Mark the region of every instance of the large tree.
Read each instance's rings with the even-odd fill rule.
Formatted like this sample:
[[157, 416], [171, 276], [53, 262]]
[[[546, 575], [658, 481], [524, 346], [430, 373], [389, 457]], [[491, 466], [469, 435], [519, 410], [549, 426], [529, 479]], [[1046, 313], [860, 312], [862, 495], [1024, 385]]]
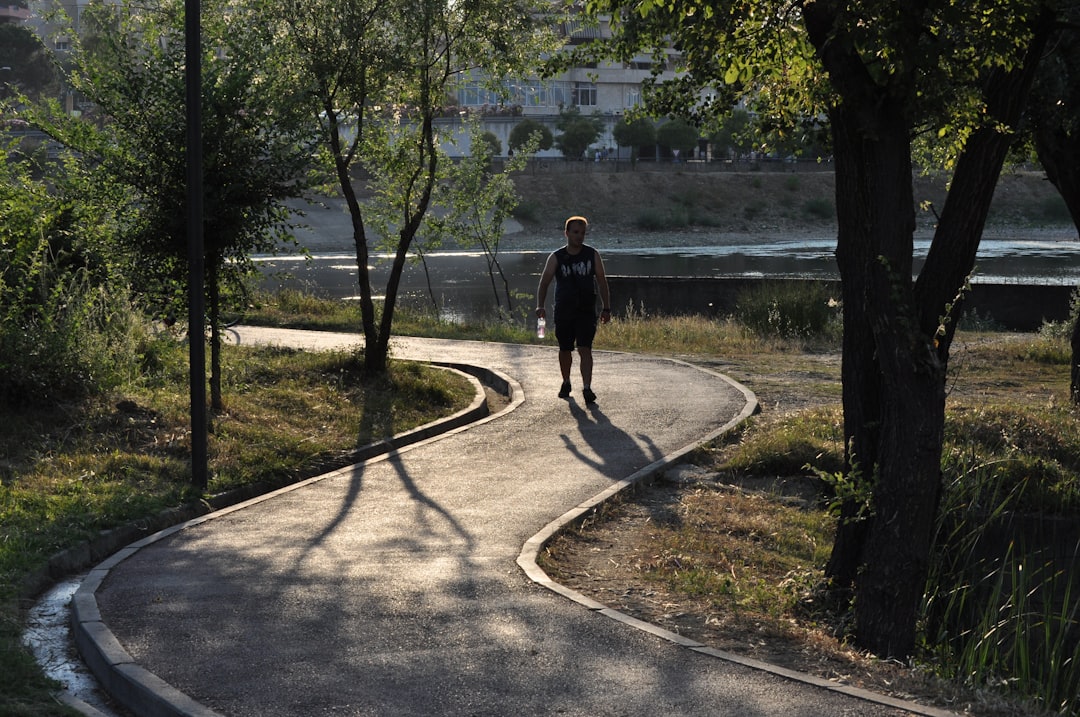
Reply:
[[[482, 77], [492, 80], [525, 74], [550, 36], [538, 20], [541, 7], [531, 0], [418, 0], [266, 0], [250, 19], [279, 28], [274, 45], [288, 61], [297, 87], [311, 100], [313, 124], [318, 123], [324, 157], [350, 212], [358, 272], [366, 370], [373, 373], [385, 372], [398, 286], [411, 250], [431, 206], [434, 189], [444, 173], [445, 159], [435, 125], [445, 98], [454, 96], [458, 85], [482, 67]], [[370, 274], [372, 244], [388, 249], [394, 255], [379, 313]], [[388, 236], [368, 237], [364, 215], [372, 211], [384, 213]], [[374, 193], [377, 207], [365, 207], [360, 200], [362, 188]]]
[[[1027, 115], [1030, 119], [1035, 149], [1049, 180], [1058, 190], [1064, 200], [1074, 224], [1080, 233], [1080, 8], [1073, 8], [1073, 14], [1055, 36], [1052, 46], [1040, 67]], [[1080, 405], [1080, 307], [1074, 306], [1071, 346], [1072, 352], [1070, 386], [1071, 400]]]
[[[795, 125], [794, 116], [824, 116], [829, 120], [836, 170], [837, 246], [844, 309], [843, 396], [847, 496], [827, 572], [838, 590], [853, 589], [857, 643], [881, 655], [905, 657], [913, 650], [939, 492], [947, 361], [958, 314], [996, 182], [1059, 4], [1053, 0], [975, 0], [963, 3], [940, 0], [910, 2], [818, 0], [755, 3], [673, 0], [626, 8], [620, 0], [594, 0], [587, 6], [596, 13], [613, 13], [617, 20], [614, 53], [624, 59], [642, 47], [660, 47], [675, 37], [685, 67], [680, 82], [740, 91], [761, 117], [774, 126]], [[912, 139], [930, 131], [952, 145], [950, 190], [923, 270], [913, 279], [915, 204], [913, 189]], [[677, 110], [690, 116], [709, 110], [683, 89], [654, 94], [662, 111]]]

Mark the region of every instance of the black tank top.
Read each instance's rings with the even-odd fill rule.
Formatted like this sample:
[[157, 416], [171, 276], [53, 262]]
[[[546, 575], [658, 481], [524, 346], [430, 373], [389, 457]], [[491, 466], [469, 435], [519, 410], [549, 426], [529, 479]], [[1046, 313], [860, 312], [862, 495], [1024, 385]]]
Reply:
[[585, 244], [576, 255], [571, 255], [565, 246], [554, 252], [558, 264], [555, 275], [555, 284], [554, 307], [558, 314], [574, 312], [595, 312], [595, 249]]

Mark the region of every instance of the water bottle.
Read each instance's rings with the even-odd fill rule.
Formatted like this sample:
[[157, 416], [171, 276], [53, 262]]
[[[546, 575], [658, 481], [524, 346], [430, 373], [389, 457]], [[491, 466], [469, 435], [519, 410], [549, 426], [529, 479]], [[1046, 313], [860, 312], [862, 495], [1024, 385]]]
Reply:
[[545, 318], [539, 318], [537, 322], [537, 337], [541, 339], [545, 338], [546, 330], [546, 322]]

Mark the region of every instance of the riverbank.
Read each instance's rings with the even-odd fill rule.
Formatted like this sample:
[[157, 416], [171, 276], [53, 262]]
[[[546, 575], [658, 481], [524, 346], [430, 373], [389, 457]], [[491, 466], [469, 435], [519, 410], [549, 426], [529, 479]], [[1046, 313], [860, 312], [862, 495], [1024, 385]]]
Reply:
[[[746, 243], [755, 239], [835, 237], [835, 179], [831, 168], [793, 172], [679, 170], [670, 165], [641, 165], [634, 171], [523, 172], [513, 178], [521, 199], [514, 226], [509, 226], [503, 249], [527, 249], [537, 235], [561, 237], [561, 222], [567, 215], [583, 214], [591, 219], [590, 241], [599, 246], [649, 247], [700, 246]], [[1001, 175], [985, 232], [986, 238], [1036, 234], [1042, 240], [1076, 241], [1077, 233], [1057, 192], [1041, 172], [1015, 171]], [[930, 237], [946, 196], [945, 176], [914, 178], [917, 235]]]
[[[590, 218], [590, 242], [601, 248], [655, 248], [735, 245], [780, 239], [833, 240], [836, 234], [834, 174], [829, 168], [792, 172], [770, 171], [712, 171], [680, 169], [678, 165], [641, 165], [636, 169], [613, 170], [614, 165], [579, 163], [562, 170], [528, 170], [513, 176], [521, 200], [514, 217], [507, 221], [501, 251], [546, 250], [562, 241], [562, 223], [568, 215], [582, 214]], [[1057, 192], [1041, 172], [1015, 171], [1001, 176], [987, 224], [984, 238], [1033, 238], [1043, 241], [1077, 241], [1077, 233]], [[303, 205], [305, 216], [296, 234], [301, 244], [314, 252], [349, 252], [353, 250], [351, 224], [344, 203], [333, 198], [322, 205]], [[929, 238], [946, 195], [945, 178], [918, 177], [913, 181], [917, 210], [917, 237]]]

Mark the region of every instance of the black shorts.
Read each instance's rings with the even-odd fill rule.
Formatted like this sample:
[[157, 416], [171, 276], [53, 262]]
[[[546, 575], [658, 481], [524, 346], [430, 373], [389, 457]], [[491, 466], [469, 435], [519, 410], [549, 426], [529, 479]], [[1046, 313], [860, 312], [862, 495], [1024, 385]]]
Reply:
[[597, 315], [593, 312], [578, 312], [565, 316], [555, 315], [555, 335], [561, 351], [572, 351], [576, 348], [591, 348], [597, 329]]

